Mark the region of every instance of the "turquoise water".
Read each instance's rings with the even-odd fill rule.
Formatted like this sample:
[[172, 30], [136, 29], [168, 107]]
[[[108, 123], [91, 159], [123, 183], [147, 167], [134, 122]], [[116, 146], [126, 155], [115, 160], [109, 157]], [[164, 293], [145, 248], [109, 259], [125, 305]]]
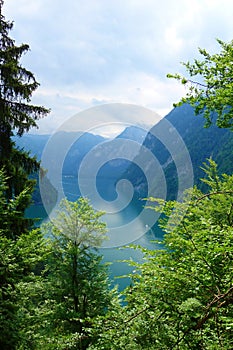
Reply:
[[[109, 267], [109, 274], [113, 285], [117, 284], [121, 290], [130, 283], [128, 278], [118, 278], [121, 276], [126, 275], [132, 271], [134, 267], [131, 267], [126, 263], [121, 260], [132, 260], [138, 262], [142, 261], [143, 256], [140, 249], [134, 249], [123, 246], [118, 247], [102, 248], [101, 247], [100, 252], [103, 256], [103, 262], [111, 263]], [[133, 199], [125, 209], [121, 211], [106, 217], [107, 221], [107, 226], [109, 227], [117, 225], [124, 225], [131, 220], [138, 216], [143, 207], [143, 202]], [[163, 233], [156, 223], [150, 230], [131, 243], [137, 245], [153, 250], [158, 248], [157, 244], [152, 241], [157, 240], [161, 240], [163, 236]], [[64, 177], [62, 185], [65, 195], [69, 200], [74, 201], [81, 195], [77, 184], [77, 177]], [[104, 179], [103, 181], [98, 181], [98, 191], [104, 199], [110, 203], [114, 200], [116, 196], [115, 185], [111, 179], [109, 180]], [[32, 205], [27, 212], [27, 216], [39, 219], [38, 224], [46, 220], [47, 214], [43, 206], [41, 205]], [[148, 215], [154, 216], [154, 212], [148, 209]], [[126, 235], [131, 233], [125, 232]], [[142, 223], [143, 226], [146, 223]]]

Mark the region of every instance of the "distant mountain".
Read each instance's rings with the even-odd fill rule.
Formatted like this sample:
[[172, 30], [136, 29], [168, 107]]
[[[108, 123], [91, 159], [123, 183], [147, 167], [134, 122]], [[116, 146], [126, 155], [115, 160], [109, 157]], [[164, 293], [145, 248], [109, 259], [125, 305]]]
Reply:
[[40, 161], [42, 154], [43, 150], [51, 135], [46, 135], [28, 134], [24, 134], [22, 137], [14, 136], [13, 139], [17, 146], [26, 150], [27, 151], [29, 151], [32, 156], [36, 156]]
[[[106, 139], [101, 136], [88, 133], [79, 133], [61, 132], [53, 136], [61, 149], [65, 148], [69, 143], [70, 138], [75, 141], [69, 148], [63, 163], [63, 175], [77, 176], [80, 165], [86, 155], [92, 153], [84, 176], [91, 176], [93, 167], [103, 161], [97, 175], [97, 183], [100, 178], [109, 178], [114, 185], [119, 179], [126, 178], [131, 182], [136, 192], [136, 197], [143, 198], [148, 196], [148, 178], [150, 178], [150, 195], [156, 196], [161, 185], [161, 172], [165, 176], [167, 191], [167, 199], [177, 198], [178, 188], [178, 181], [182, 181], [177, 175], [177, 165], [172, 154], [176, 148], [177, 139], [171, 140], [171, 145], [166, 147], [173, 128], [178, 132], [186, 147], [191, 160], [194, 174], [194, 183], [200, 185], [200, 179], [204, 174], [200, 168], [207, 158], [211, 157], [218, 163], [220, 172], [233, 173], [233, 133], [226, 129], [220, 129], [213, 125], [209, 129], [204, 128], [204, 120], [202, 116], [195, 116], [192, 106], [184, 105], [174, 109], [148, 132], [138, 126], [129, 126], [113, 140]], [[32, 155], [36, 155], [40, 160], [45, 146], [51, 135], [33, 135], [27, 134], [20, 138], [16, 137], [14, 139], [18, 147], [30, 150]], [[181, 163], [179, 176], [187, 176], [186, 164]], [[155, 171], [152, 158], [156, 159], [161, 169], [160, 174]], [[166, 138], [161, 142], [155, 135], [162, 129]], [[49, 181], [45, 180], [46, 188], [49, 187]], [[40, 200], [37, 190], [36, 203]], [[170, 122], [170, 127], [166, 125], [166, 121]], [[182, 159], [182, 150], [178, 156]], [[56, 162], [56, 159], [51, 159], [51, 162]], [[169, 127], [171, 130], [163, 130]], [[127, 155], [129, 160], [125, 159]], [[55, 199], [54, 191], [52, 192]]]
[[126, 127], [121, 134], [120, 134], [115, 138], [128, 139], [129, 139], [137, 142], [141, 144], [145, 141], [144, 140], [147, 135], [147, 131], [144, 129], [138, 126], [128, 126], [130, 127]]
[[[88, 133], [77, 134], [77, 138], [76, 140], [69, 149], [65, 158], [63, 165], [63, 171], [62, 171], [64, 175], [68, 175], [77, 176], [80, 164], [85, 156], [92, 149], [99, 144], [105, 141], [106, 139], [101, 136]], [[69, 138], [71, 135], [71, 133], [63, 133], [62, 138], [60, 137], [59, 139]]]
[[[84, 133], [60, 132], [52, 136], [56, 144], [56, 137], [59, 147], [66, 147], [67, 143], [71, 140], [76, 139], [72, 146], [70, 147], [65, 159], [63, 169], [63, 174], [77, 175], [77, 169], [84, 156], [95, 146], [99, 143], [105, 141], [101, 136]], [[44, 148], [52, 135], [26, 134], [19, 138], [16, 135], [13, 139], [15, 142], [17, 147], [22, 148], [27, 151], [29, 151], [32, 156], [36, 156], [40, 160], [41, 160]], [[52, 185], [50, 181], [45, 174], [40, 180], [40, 186], [42, 186], [44, 194], [48, 194], [44, 199], [47, 204], [47, 208], [52, 209], [57, 200], [57, 196], [56, 189]], [[39, 174], [34, 174], [32, 177], [37, 180], [37, 184], [34, 191], [33, 196], [33, 201], [37, 204], [41, 204], [42, 200], [40, 195], [39, 184]], [[51, 162], [56, 162], [56, 159], [51, 159]]]
[[[63, 172], [70, 175], [77, 174], [77, 169], [84, 156], [93, 148], [99, 144], [110, 140], [103, 137], [99, 135], [95, 135], [90, 133], [74, 132], [69, 132], [61, 131], [53, 135], [25, 134], [21, 137], [14, 136], [13, 139], [18, 147], [30, 152], [32, 156], [36, 155], [39, 161], [42, 156], [43, 151], [47, 143], [52, 136], [56, 143], [56, 137], [60, 148], [66, 147], [67, 143], [71, 140], [76, 140], [69, 149], [63, 166]], [[147, 134], [147, 132], [142, 128], [135, 126], [130, 126], [125, 128], [123, 132], [116, 137], [116, 139], [127, 139], [135, 141], [140, 144], [142, 144]], [[113, 151], [109, 148], [109, 152]], [[109, 142], [109, 147], [111, 143]]]
[[[100, 136], [89, 133], [75, 132], [59, 132], [53, 135], [26, 134], [19, 138], [15, 136], [13, 139], [18, 147], [30, 152], [32, 156], [37, 156], [38, 160], [41, 160], [43, 151], [51, 136], [55, 145], [57, 144], [60, 149], [66, 149], [69, 144], [68, 150], [63, 163], [62, 174], [66, 176], [77, 176], [81, 164], [85, 156], [99, 144], [98, 152], [93, 154], [86, 170], [86, 177], [93, 173], [92, 168], [95, 161], [102, 160], [102, 159], [108, 161], [102, 166], [96, 178], [111, 178], [114, 185], [116, 179], [124, 173], [129, 166], [130, 162], [118, 157], [119, 151], [129, 153], [129, 148], [125, 149], [125, 143], [120, 141], [122, 140], [130, 139], [140, 144], [142, 143], [147, 133], [146, 131], [139, 127], [133, 126], [129, 126], [115, 139], [119, 141], [116, 148], [113, 141]], [[55, 189], [49, 186], [51, 185], [49, 179], [45, 176], [43, 179], [43, 184], [52, 194], [51, 203], [56, 199]], [[38, 183], [33, 198], [36, 203], [41, 203], [40, 193]], [[51, 156], [51, 164], [58, 161]], [[34, 176], [38, 181], [38, 175]], [[109, 156], [110, 161], [106, 160]], [[48, 202], [51, 200], [48, 197]]]
[[[111, 178], [116, 180], [123, 175], [131, 163], [131, 159], [135, 157], [137, 153], [137, 149], [139, 150], [140, 146], [143, 142], [147, 134], [146, 130], [137, 126], [130, 126], [125, 128], [123, 132], [118, 135], [114, 140], [110, 140], [105, 143], [99, 147], [100, 152], [99, 157], [109, 159], [100, 170], [99, 175], [100, 178]], [[129, 159], [127, 161], [126, 157]]]
[[[208, 157], [212, 157], [218, 164], [220, 173], [233, 173], [233, 133], [226, 129], [220, 129], [213, 125], [209, 128], [204, 128], [204, 120], [202, 116], [195, 116], [193, 108], [189, 105], [184, 105], [174, 109], [162, 120], [150, 130], [145, 139], [139, 154], [135, 159], [134, 162], [142, 164], [143, 172], [135, 167], [135, 165], [130, 165], [123, 177], [129, 180], [133, 185], [139, 197], [144, 197], [148, 196], [148, 184], [146, 178], [147, 176], [152, 177], [152, 187], [149, 195], [153, 196], [157, 196], [158, 190], [161, 186], [162, 178], [158, 176], [152, 163], [152, 158], [145, 154], [145, 149], [150, 151], [153, 156], [156, 157], [164, 173], [167, 187], [167, 199], [177, 198], [178, 182], [177, 169], [171, 151], [176, 149], [176, 137], [171, 143], [170, 152], [166, 146], [169, 142], [161, 142], [156, 135], [160, 129], [164, 129], [163, 125], [166, 125], [166, 120], [170, 122], [172, 127], [179, 133], [180, 137], [184, 142], [191, 159], [194, 176], [194, 183], [200, 185], [200, 178], [204, 176], [203, 172], [200, 168]], [[180, 167], [180, 173], [184, 175], [187, 170], [185, 162]], [[167, 130], [167, 141], [169, 140], [169, 130]], [[182, 159], [182, 150], [180, 156]]]
[[36, 155], [39, 160], [41, 159], [44, 148], [51, 137], [56, 141], [56, 137], [59, 143], [59, 147], [65, 147], [70, 140], [76, 140], [72, 145], [67, 155], [71, 161], [77, 156], [82, 157], [92, 148], [106, 139], [98, 135], [94, 135], [90, 133], [70, 132], [61, 131], [53, 135], [25, 134], [21, 137], [15, 136], [13, 139], [19, 148], [24, 148], [26, 151], [30, 151], [31, 155]]

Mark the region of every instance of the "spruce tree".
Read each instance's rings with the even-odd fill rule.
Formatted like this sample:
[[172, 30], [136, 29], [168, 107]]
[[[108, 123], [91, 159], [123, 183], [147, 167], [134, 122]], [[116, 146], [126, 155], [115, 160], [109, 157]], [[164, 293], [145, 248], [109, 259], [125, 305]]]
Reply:
[[[28, 52], [29, 48], [28, 44], [15, 45], [15, 41], [9, 36], [9, 31], [13, 28], [13, 23], [6, 21], [2, 13], [3, 0], [0, 0], [0, 168], [4, 168], [4, 171], [7, 177], [7, 187], [5, 194], [8, 201], [15, 198], [18, 194], [27, 189], [33, 190], [33, 181], [28, 179], [28, 176], [39, 169], [39, 162], [28, 153], [23, 150], [17, 149], [12, 139], [13, 134], [20, 136], [27, 132], [33, 127], [37, 127], [37, 120], [47, 114], [50, 111], [44, 107], [32, 105], [31, 102], [32, 93], [40, 86], [31, 72], [23, 67], [20, 62], [22, 55]], [[17, 236], [26, 230], [30, 225], [30, 221], [23, 220], [25, 210], [30, 203], [30, 196], [28, 200], [18, 209], [21, 214], [22, 222], [14, 226], [14, 235]]]

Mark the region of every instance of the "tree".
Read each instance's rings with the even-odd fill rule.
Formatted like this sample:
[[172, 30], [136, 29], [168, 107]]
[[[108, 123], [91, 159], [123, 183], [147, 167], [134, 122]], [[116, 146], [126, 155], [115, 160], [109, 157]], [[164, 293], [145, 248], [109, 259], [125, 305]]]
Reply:
[[40, 340], [38, 342], [38, 349], [86, 349], [91, 340], [89, 329], [91, 329], [93, 321], [97, 316], [105, 314], [106, 310], [111, 304], [112, 296], [114, 292], [110, 292], [106, 268], [102, 263], [102, 257], [94, 250], [100, 246], [102, 242], [105, 238], [106, 226], [100, 219], [104, 212], [95, 212], [86, 199], [81, 198], [74, 202], [70, 202], [65, 199], [61, 203], [59, 212], [56, 217], [43, 227], [43, 232], [49, 239], [49, 253], [46, 266], [46, 277], [43, 282], [44, 286], [43, 299], [40, 304], [41, 306], [38, 312]]
[[[32, 93], [36, 90], [39, 85], [32, 73], [20, 65], [20, 58], [29, 50], [29, 46], [25, 44], [18, 46], [15, 45], [15, 41], [9, 37], [8, 33], [13, 28], [13, 23], [7, 22], [2, 14], [3, 1], [0, 2], [0, 168], [4, 167], [5, 172], [7, 176], [7, 188], [5, 192], [6, 197], [9, 201], [20, 193], [26, 188], [30, 188], [32, 193], [34, 181], [28, 180], [29, 174], [39, 169], [39, 164], [36, 159], [31, 157], [27, 152], [17, 149], [11, 138], [15, 132], [20, 137], [25, 132], [29, 131], [31, 127], [37, 127], [36, 121], [48, 113], [48, 109], [30, 104]], [[30, 203], [30, 197], [21, 208], [23, 218], [25, 209]], [[20, 231], [15, 224], [14, 231], [16, 236], [23, 232], [20, 224]], [[31, 224], [24, 220], [25, 225], [24, 230]]]
[[59, 211], [55, 218], [51, 218], [50, 222], [44, 226], [44, 229], [51, 233], [54, 237], [58, 237], [59, 246], [64, 238], [64, 244], [67, 245], [67, 239], [74, 242], [74, 245], [83, 250], [96, 247], [100, 247], [104, 239], [106, 239], [106, 224], [99, 219], [105, 214], [101, 211], [95, 211], [91, 206], [88, 201], [88, 199], [80, 197], [76, 202], [71, 202], [66, 199], [62, 200], [59, 206]]
[[177, 106], [187, 102], [191, 104], [195, 109], [196, 114], [203, 113], [206, 120], [206, 126], [208, 127], [212, 122], [216, 115], [217, 115], [216, 123], [218, 127], [225, 128], [229, 128], [233, 129], [233, 49], [233, 41], [226, 43], [218, 39], [217, 41], [221, 47], [220, 53], [211, 55], [204, 49], [199, 49], [199, 53], [203, 56], [203, 60], [194, 59], [194, 63], [182, 63], [185, 67], [190, 77], [184, 77], [179, 74], [168, 74], [168, 78], [175, 78], [188, 88], [186, 96], [182, 98], [180, 102], [173, 106]]
[[5, 195], [8, 188], [7, 183], [8, 179], [4, 171], [0, 170], [0, 230], [2, 235], [3, 233], [5, 237], [9, 239], [14, 239], [15, 226], [17, 226], [19, 232], [23, 225], [24, 228], [24, 221], [28, 221], [26, 218], [22, 218], [21, 208], [23, 208], [30, 198], [30, 189], [25, 189], [20, 193], [12, 199], [8, 200]]
[[[125, 294], [127, 303], [120, 315], [109, 313], [103, 322], [97, 324], [98, 341], [90, 349], [153, 349], [175, 349], [190, 350], [203, 349], [208, 350], [221, 349], [228, 350], [232, 349], [233, 291], [232, 281], [233, 277], [233, 176], [218, 176], [216, 165], [212, 160], [203, 167], [208, 177], [204, 179], [209, 188], [209, 192], [204, 194], [196, 188], [188, 192], [183, 203], [151, 199], [153, 209], [162, 212], [165, 216], [161, 224], [166, 233], [160, 250], [149, 251], [144, 248], [145, 260], [143, 264], [133, 264], [136, 270], [131, 274], [132, 282]], [[154, 203], [160, 204], [154, 207]]]
[[45, 243], [44, 239], [38, 231], [34, 231], [22, 234], [16, 240], [12, 239], [14, 226], [21, 217], [20, 207], [30, 194], [25, 190], [13, 199], [9, 201], [5, 198], [5, 191], [7, 187], [4, 173], [0, 170], [0, 258], [0, 349], [11, 350], [18, 349], [18, 346], [24, 342], [26, 330], [24, 326], [25, 310], [22, 306], [24, 299], [38, 292], [34, 288], [29, 294], [27, 286], [31, 283], [34, 287], [36, 282], [35, 270], [36, 266], [44, 259]]

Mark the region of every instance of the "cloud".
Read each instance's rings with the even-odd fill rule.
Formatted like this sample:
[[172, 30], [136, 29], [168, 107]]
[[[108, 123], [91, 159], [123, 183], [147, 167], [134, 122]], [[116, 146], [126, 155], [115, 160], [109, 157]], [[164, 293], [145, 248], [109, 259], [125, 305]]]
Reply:
[[212, 51], [218, 50], [215, 38], [220, 38], [227, 41], [231, 40], [232, 30], [232, 20], [231, 15], [233, 8], [232, 0], [194, 0], [190, 2], [183, 0], [174, 1], [170, 0], [159, 1], [155, 0], [114, 1], [104, 0], [75, 1], [71, 0], [64, 2], [60, 0], [39, 0], [32, 2], [25, 0], [11, 0], [4, 3], [4, 11], [6, 18], [15, 20], [15, 26], [12, 34], [18, 43], [24, 42], [29, 43], [31, 50], [23, 59], [23, 63], [26, 67], [34, 72], [41, 85], [35, 97], [36, 101], [52, 108], [52, 117], [59, 120], [69, 113], [74, 114], [79, 110], [90, 107], [102, 101], [107, 102], [122, 102], [137, 103], [159, 111], [168, 111], [183, 91], [179, 86], [166, 78], [167, 72], [176, 72], [181, 70], [180, 61], [186, 61], [198, 56], [198, 47], [204, 47]]
[[[49, 100], [49, 106], [52, 110], [51, 115], [37, 123], [40, 127], [39, 132], [46, 133], [49, 125], [51, 125], [50, 132], [59, 127], [61, 123], [75, 114], [90, 107], [108, 103], [119, 103], [134, 104], [146, 107], [153, 110], [163, 117], [173, 108], [173, 102], [178, 102], [180, 98], [184, 95], [184, 87], [171, 80], [167, 81], [142, 73], [136, 72], [130, 76], [119, 77], [114, 84], [110, 84], [103, 89], [93, 85], [92, 88], [86, 88], [78, 84], [72, 86], [72, 89], [64, 89], [60, 90], [52, 89], [39, 89], [33, 99], [33, 103], [45, 105]], [[36, 129], [32, 132], [38, 132]]]

